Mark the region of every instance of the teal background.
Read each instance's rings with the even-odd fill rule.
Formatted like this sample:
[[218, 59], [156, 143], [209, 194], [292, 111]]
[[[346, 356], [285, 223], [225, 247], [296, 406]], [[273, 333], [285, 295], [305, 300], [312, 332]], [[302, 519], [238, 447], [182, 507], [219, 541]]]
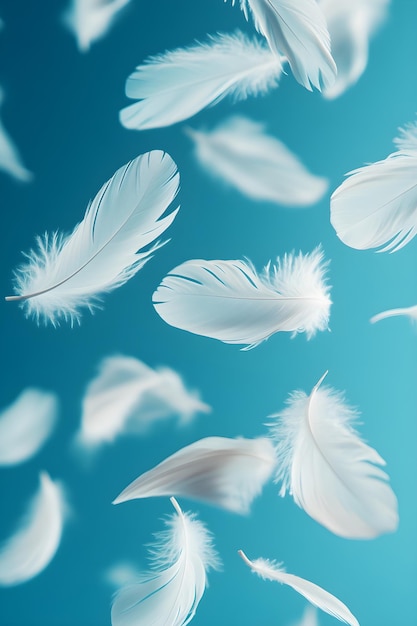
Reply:
[[[267, 416], [280, 410], [293, 389], [310, 390], [327, 368], [327, 384], [346, 393], [347, 400], [361, 410], [360, 434], [385, 457], [391, 482], [399, 500], [400, 522], [399, 532], [370, 541], [348, 541], [335, 536], [308, 517], [290, 498], [280, 499], [277, 486], [269, 483], [246, 518], [180, 498], [183, 509], [197, 512], [213, 533], [224, 571], [210, 574], [210, 582], [193, 622], [197, 626], [284, 626], [301, 615], [305, 601], [292, 590], [254, 577], [236, 554], [240, 547], [252, 558], [263, 557], [284, 561], [288, 571], [316, 582], [343, 600], [364, 626], [416, 625], [417, 545], [417, 333], [408, 320], [399, 317], [371, 326], [368, 318], [384, 309], [417, 304], [416, 240], [394, 255], [350, 250], [339, 241], [329, 222], [329, 196], [349, 170], [389, 155], [398, 127], [414, 120], [417, 109], [417, 1], [393, 0], [388, 20], [371, 43], [369, 67], [359, 83], [336, 101], [325, 101], [320, 94], [307, 92], [288, 74], [268, 96], [236, 104], [225, 101], [185, 124], [209, 127], [231, 113], [241, 113], [266, 123], [268, 130], [286, 143], [314, 173], [330, 178], [330, 193], [315, 207], [297, 211], [251, 201], [207, 176], [197, 165], [181, 125], [141, 133], [121, 128], [117, 111], [128, 103], [123, 88], [128, 74], [149, 55], [191, 43], [217, 31], [252, 30], [237, 7], [219, 1], [132, 0], [108, 35], [83, 56], [59, 20], [66, 3], [56, 0], [0, 0], [0, 14], [6, 25], [0, 33], [0, 83], [7, 93], [1, 116], [36, 179], [25, 186], [0, 173], [1, 225], [1, 294], [10, 294], [12, 273], [38, 234], [58, 229], [67, 233], [81, 220], [88, 202], [116, 169], [139, 154], [154, 148], [168, 151], [177, 163], [181, 174], [180, 212], [168, 233], [171, 240], [128, 284], [105, 297], [103, 310], [83, 316], [81, 327], [38, 327], [13, 303], [0, 303], [1, 371], [0, 406], [7, 406], [26, 385], [55, 390], [61, 401], [59, 426], [45, 448], [29, 462], [0, 472], [0, 541], [10, 536], [38, 482], [38, 472], [44, 469], [65, 483], [73, 510], [56, 557], [42, 574], [24, 585], [0, 590], [0, 625], [5, 626], [109, 626], [112, 589], [103, 580], [104, 571], [115, 562], [128, 559], [146, 568], [146, 545], [172, 510], [168, 498], [130, 502], [114, 507], [110, 502], [132, 479], [181, 447], [207, 435], [252, 437], [264, 434]], [[238, 348], [169, 327], [155, 314], [150, 297], [165, 274], [176, 265], [191, 258], [221, 259], [250, 258], [257, 268], [293, 249], [308, 252], [321, 243], [330, 262], [329, 277], [332, 287], [331, 329], [310, 340], [279, 333], [253, 351], [241, 352]], [[173, 420], [158, 426], [145, 438], [122, 438], [104, 450], [88, 468], [79, 462], [69, 445], [79, 425], [81, 397], [101, 358], [117, 353], [135, 356], [151, 366], [166, 365], [181, 373], [190, 388], [197, 388], [214, 410], [180, 430]], [[319, 614], [320, 625], [336, 623], [330, 616]]]

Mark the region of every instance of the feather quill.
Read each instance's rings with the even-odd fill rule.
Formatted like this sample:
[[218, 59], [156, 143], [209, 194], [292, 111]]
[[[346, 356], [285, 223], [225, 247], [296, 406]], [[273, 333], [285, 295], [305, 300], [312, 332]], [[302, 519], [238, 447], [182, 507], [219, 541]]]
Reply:
[[[17, 180], [23, 182], [29, 182], [33, 179], [33, 175], [24, 165], [18, 150], [9, 134], [0, 120], [0, 169]], [[4, 99], [4, 92], [0, 87], [0, 107], [3, 103]]]
[[56, 325], [62, 320], [79, 321], [82, 307], [94, 309], [102, 293], [111, 291], [123, 284], [141, 269], [150, 258], [152, 253], [163, 244], [158, 242], [149, 250], [140, 252], [157, 239], [172, 223], [179, 209], [174, 210], [165, 217], [161, 217], [173, 201], [178, 191], [179, 177], [176, 166], [170, 156], [160, 151], [153, 151], [138, 157], [117, 171], [102, 188], [89, 206], [82, 222], [76, 227], [71, 235], [65, 237], [56, 233], [51, 236], [45, 235], [44, 239], [38, 238], [38, 250], [29, 252], [28, 262], [17, 270], [15, 278], [15, 296], [9, 296], [5, 300], [18, 300], [25, 309], [26, 315]]
[[71, 0], [71, 4], [63, 17], [63, 22], [74, 35], [76, 39], [78, 47], [81, 52], [87, 52], [93, 43], [106, 35], [112, 26], [120, 10], [128, 4], [131, 0]]
[[261, 558], [251, 561], [242, 550], [239, 550], [239, 554], [245, 563], [255, 573], [264, 579], [278, 582], [289, 586], [302, 595], [311, 603], [323, 611], [343, 622], [352, 626], [359, 626], [359, 622], [350, 611], [347, 606], [334, 596], [314, 583], [292, 574], [287, 573], [281, 564]]
[[204, 525], [191, 513], [183, 513], [175, 499], [170, 499], [177, 513], [167, 522], [167, 529], [156, 536], [156, 541], [151, 550], [153, 565], [151, 572], [142, 574], [141, 579], [119, 590], [114, 597], [111, 614], [112, 626], [135, 626], [140, 623], [149, 626], [184, 626], [192, 620], [207, 585], [207, 571], [212, 568], [219, 569], [220, 562], [214, 549], [211, 535]]
[[358, 415], [345, 401], [341, 394], [330, 388], [320, 387], [326, 373], [313, 389], [309, 397], [301, 390], [292, 393], [284, 410], [273, 417], [275, 421], [269, 424], [271, 437], [275, 444], [277, 460], [276, 482], [282, 481], [280, 495], [284, 497], [288, 490], [295, 502], [315, 520], [339, 536], [354, 539], [369, 539], [396, 530], [398, 523], [397, 500], [388, 482], [388, 475], [380, 468], [386, 463], [375, 450], [362, 441], [351, 425]]
[[327, 329], [331, 302], [325, 279], [326, 264], [321, 249], [317, 248], [310, 254], [286, 254], [275, 266], [267, 265], [259, 276], [250, 262], [242, 261], [215, 261], [193, 260], [176, 267], [165, 277], [153, 295], [154, 307], [163, 320], [175, 327], [197, 334], [217, 339], [229, 344], [245, 344], [250, 349], [260, 344], [276, 332], [285, 331], [293, 333], [305, 332], [310, 339], [317, 331]]
[[331, 198], [331, 222], [340, 240], [351, 248], [362, 249], [378, 248], [382, 251], [397, 251], [407, 244], [417, 233], [417, 122], [400, 130], [400, 136], [394, 140], [399, 149], [385, 159], [350, 172], [347, 179], [336, 189]]
[[370, 319], [371, 323], [375, 323], [383, 319], [396, 316], [409, 316], [412, 320], [417, 321], [417, 305], [409, 307], [392, 309], [380, 313], [374, 316]]
[[47, 472], [40, 472], [40, 488], [30, 503], [26, 514], [16, 531], [0, 548], [0, 586], [13, 586], [26, 582], [40, 573], [47, 567], [58, 549], [60, 543], [67, 506], [63, 490], [59, 483], [52, 481]]
[[276, 86], [282, 73], [282, 62], [257, 40], [251, 40], [238, 30], [235, 34], [220, 34], [210, 37], [209, 42], [204, 44], [197, 43], [187, 48], [181, 48], [156, 56], [150, 57], [129, 76], [126, 83], [126, 97], [141, 101], [120, 110], [120, 121], [125, 128], [140, 130], [168, 126], [189, 118], [206, 108], [215, 104], [227, 96], [231, 96], [235, 100], [242, 100], [248, 97], [263, 94]]
[[208, 502], [215, 505], [241, 514], [247, 513], [253, 500], [261, 491], [264, 485], [272, 475], [276, 462], [273, 445], [267, 438], [249, 439], [232, 439], [221, 437], [208, 437], [195, 442], [183, 448], [140, 476], [125, 488], [114, 501], [113, 505], [132, 499], [171, 495], [181, 496]]

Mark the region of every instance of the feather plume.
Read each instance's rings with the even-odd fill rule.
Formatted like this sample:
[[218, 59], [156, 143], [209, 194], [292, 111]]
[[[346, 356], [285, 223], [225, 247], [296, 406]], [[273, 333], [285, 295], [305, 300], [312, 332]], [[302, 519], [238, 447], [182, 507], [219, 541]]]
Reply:
[[131, 0], [71, 0], [71, 4], [63, 17], [63, 22], [74, 35], [76, 39], [78, 47], [81, 52], [87, 52], [95, 41], [104, 37], [110, 29], [114, 22], [120, 10], [128, 4]]
[[168, 126], [191, 117], [205, 108], [213, 105], [229, 95], [235, 100], [242, 100], [250, 96], [263, 94], [277, 85], [282, 72], [282, 62], [258, 41], [249, 39], [242, 33], [238, 31], [233, 34], [220, 34], [210, 37], [209, 42], [204, 44], [197, 43], [187, 48], [181, 48], [156, 56], [150, 57], [129, 76], [126, 83], [126, 97], [141, 101], [120, 110], [120, 121], [126, 128], [140, 130]]
[[268, 264], [259, 276], [250, 262], [242, 261], [215, 261], [193, 260], [176, 267], [165, 277], [153, 296], [154, 307], [163, 320], [173, 326], [196, 334], [218, 339], [229, 344], [246, 344], [248, 350], [255, 347], [280, 330], [295, 333], [305, 332], [310, 339], [316, 331], [327, 329], [330, 307], [329, 288], [325, 282], [326, 265], [321, 249], [317, 248], [310, 254], [286, 254], [274, 267]]
[[38, 452], [50, 436], [56, 423], [58, 407], [58, 400], [55, 394], [36, 389], [27, 388], [19, 395], [15, 401], [0, 414], [0, 466], [6, 466], [18, 464], [28, 460]]
[[0, 548], [0, 586], [14, 586], [25, 582], [37, 575], [45, 569], [53, 558], [60, 544], [65, 514], [67, 507], [63, 490], [59, 483], [52, 481], [47, 472], [40, 472], [40, 488], [31, 501], [26, 514], [16, 531]]
[[378, 248], [382, 251], [397, 251], [408, 243], [417, 233], [417, 122], [400, 130], [400, 136], [394, 140], [399, 149], [385, 159], [350, 172], [347, 179], [336, 189], [331, 198], [331, 222], [339, 238], [348, 246], [358, 249]]
[[27, 316], [32, 315], [38, 321], [42, 319], [55, 325], [61, 320], [79, 321], [81, 307], [94, 309], [102, 293], [111, 291], [123, 284], [137, 272], [151, 257], [151, 253], [162, 245], [157, 242], [150, 250], [139, 252], [148, 246], [168, 228], [176, 216], [178, 209], [161, 218], [174, 199], [178, 190], [179, 177], [176, 166], [169, 155], [160, 151], [153, 151], [138, 157], [117, 171], [114, 175], [102, 188], [89, 206], [82, 222], [76, 227], [71, 235], [65, 237], [56, 233], [51, 236], [45, 235], [44, 239], [38, 238], [38, 250], [29, 252], [27, 263], [16, 271], [15, 296], [9, 296], [5, 300], [19, 300], [24, 308]]
[[197, 441], [181, 449], [150, 470], [140, 476], [126, 487], [112, 503], [117, 504], [133, 499], [168, 495], [172, 494], [208, 502], [217, 506], [242, 514], [247, 513], [253, 500], [260, 492], [271, 476], [276, 464], [274, 448], [268, 438], [248, 439], [232, 439], [221, 437], [208, 437]]
[[112, 626], [134, 626], [138, 624], [146, 624], [146, 626], [185, 626], [193, 619], [207, 584], [207, 571], [212, 568], [219, 569], [220, 563], [212, 544], [212, 538], [205, 526], [190, 513], [183, 513], [175, 499], [170, 499], [177, 513], [167, 523], [167, 529], [156, 536], [156, 542], [152, 548], [153, 569], [149, 572], [142, 574], [141, 579], [119, 590], [114, 598], [111, 614]]
[[287, 59], [296, 80], [309, 91], [314, 87], [320, 90], [324, 87], [328, 87], [334, 82], [337, 70], [330, 49], [330, 36], [327, 28], [325, 16], [316, 0], [240, 0], [240, 6], [246, 17], [251, 13], [257, 30], [265, 37], [272, 51], [278, 55], [284, 55]]
[[376, 451], [361, 440], [352, 425], [357, 416], [356, 412], [347, 405], [342, 395], [331, 388], [322, 388], [321, 384], [327, 372], [313, 389], [309, 397], [301, 390], [292, 393], [284, 410], [273, 417], [276, 421], [270, 424], [270, 435], [275, 444], [277, 459], [276, 482], [282, 481], [280, 495], [284, 496], [288, 490], [295, 502], [314, 519], [337, 535], [353, 539], [367, 539], [396, 530], [398, 523], [397, 500], [388, 482], [388, 475], [380, 468], [386, 463]]
[[251, 561], [242, 550], [239, 550], [239, 554], [245, 563], [249, 566], [252, 571], [264, 579], [278, 582], [289, 586], [302, 595], [311, 603], [323, 611], [343, 622], [352, 626], [359, 626], [359, 623], [345, 604], [344, 604], [337, 598], [322, 588], [315, 584], [298, 576], [286, 573], [281, 564], [261, 558]]
[[[0, 169], [13, 177], [17, 180], [23, 182], [29, 182], [33, 179], [33, 175], [24, 165], [18, 150], [9, 134], [0, 120]], [[0, 87], [0, 107], [3, 103], [4, 99], [4, 92]]]
[[392, 309], [382, 312], [374, 316], [370, 319], [371, 323], [375, 323], [383, 319], [396, 316], [409, 316], [412, 320], [417, 321], [417, 305], [409, 307]]

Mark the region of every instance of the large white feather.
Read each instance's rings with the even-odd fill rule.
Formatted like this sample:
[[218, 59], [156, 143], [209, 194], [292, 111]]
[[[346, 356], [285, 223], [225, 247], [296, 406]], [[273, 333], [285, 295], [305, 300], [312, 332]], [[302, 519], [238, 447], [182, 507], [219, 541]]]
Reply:
[[71, 0], [71, 3], [63, 18], [64, 23], [76, 38], [78, 47], [81, 52], [87, 52], [90, 48], [91, 44], [105, 36], [113, 24], [118, 12], [130, 2], [130, 0]]
[[251, 12], [257, 29], [266, 39], [272, 51], [278, 55], [285, 55], [297, 81], [309, 90], [314, 87], [320, 90], [324, 87], [328, 87], [334, 82], [337, 70], [330, 49], [330, 39], [325, 17], [316, 0], [240, 0], [240, 5], [246, 16]]
[[181, 48], [156, 56], [150, 57], [129, 76], [126, 83], [126, 96], [141, 101], [120, 110], [120, 122], [127, 128], [138, 130], [168, 126], [191, 117], [206, 107], [213, 105], [229, 95], [236, 100], [242, 100], [249, 96], [262, 94], [277, 86], [282, 70], [281, 60], [274, 55], [263, 44], [256, 40], [251, 40], [239, 31], [234, 34], [220, 34], [211, 37], [207, 44], [198, 43], [188, 48]]
[[382, 251], [396, 251], [406, 245], [417, 233], [417, 122], [400, 131], [400, 136], [394, 140], [399, 150], [383, 160], [350, 172], [349, 177], [336, 189], [331, 198], [331, 222], [339, 238], [348, 246], [359, 249], [382, 248]]
[[376, 315], [371, 318], [371, 323], [375, 323], [379, 321], [390, 317], [401, 316], [409, 316], [412, 320], [417, 321], [417, 305], [409, 307], [392, 309], [380, 313]]
[[[18, 150], [9, 134], [0, 120], [0, 170], [1, 170], [18, 180], [24, 182], [32, 181], [33, 175], [24, 165]], [[0, 87], [0, 106], [2, 105], [4, 98], [4, 92]]]
[[125, 488], [114, 501], [114, 505], [128, 500], [156, 496], [177, 495], [208, 502], [217, 506], [239, 513], [247, 513], [253, 500], [258, 495], [272, 474], [276, 463], [273, 444], [266, 438], [250, 439], [232, 439], [221, 437], [208, 437], [195, 442], [183, 448], [140, 476]]
[[156, 536], [157, 540], [153, 546], [151, 554], [153, 562], [152, 570], [143, 574], [140, 580], [121, 589], [114, 597], [111, 614], [112, 626], [136, 626], [140, 624], [148, 626], [184, 626], [192, 620], [207, 585], [207, 571], [211, 568], [218, 568], [220, 563], [212, 544], [212, 537], [204, 525], [191, 513], [183, 513], [175, 499], [170, 499], [177, 512], [167, 523], [167, 529]]
[[58, 400], [55, 394], [36, 389], [27, 388], [19, 395], [15, 401], [0, 414], [0, 465], [13, 465], [21, 463], [29, 459], [39, 451], [51, 434], [56, 423], [58, 407]]
[[239, 553], [243, 560], [251, 569], [254, 573], [258, 574], [261, 578], [281, 583], [289, 586], [302, 595], [311, 603], [330, 615], [351, 626], [359, 626], [359, 622], [350, 611], [347, 606], [334, 596], [314, 583], [295, 575], [286, 573], [282, 565], [275, 562], [260, 558], [253, 561], [250, 560], [241, 549]]
[[316, 203], [326, 191], [328, 186], [328, 180], [310, 174], [301, 162], [281, 141], [264, 133], [264, 125], [242, 116], [235, 116], [227, 119], [210, 132], [197, 131], [189, 128], [186, 132], [194, 140], [196, 157], [203, 167], [211, 173], [236, 188], [245, 195], [256, 200], [265, 200], [288, 206], [304, 206]]
[[54, 556], [60, 544], [65, 514], [67, 507], [63, 490], [59, 483], [53, 481], [45, 471], [40, 473], [40, 488], [30, 503], [26, 514], [15, 532], [0, 548], [0, 586], [11, 586], [23, 583], [36, 576], [46, 568]]
[[325, 282], [326, 265], [323, 261], [323, 252], [318, 248], [309, 254], [286, 254], [275, 266], [267, 265], [261, 274], [257, 274], [253, 266], [248, 261], [215, 261], [193, 260], [176, 267], [165, 277], [152, 297], [156, 311], [168, 324], [193, 333], [218, 339], [229, 344], [246, 344], [247, 349], [255, 347], [275, 333], [281, 331], [296, 333], [305, 331], [309, 339], [316, 331], [327, 329], [331, 302], [328, 287]]
[[45, 235], [44, 239], [38, 238], [38, 250], [29, 252], [27, 263], [16, 271], [15, 296], [9, 296], [6, 300], [19, 300], [29, 316], [56, 324], [62, 319], [79, 320], [81, 307], [93, 308], [101, 294], [112, 290], [127, 282], [151, 257], [151, 253], [162, 244], [156, 243], [150, 251], [138, 252], [153, 242], [167, 229], [174, 219], [178, 209], [161, 218], [174, 199], [178, 191], [179, 177], [176, 166], [170, 156], [160, 151], [153, 151], [138, 157], [117, 171], [102, 188], [89, 206], [82, 222], [76, 227], [71, 235], [64, 237], [55, 233], [51, 236]]
[[285, 409], [274, 417], [276, 421], [270, 424], [270, 434], [275, 444], [277, 459], [276, 481], [282, 481], [280, 495], [284, 496], [288, 490], [295, 502], [314, 519], [337, 535], [353, 539], [368, 539], [396, 530], [398, 523], [397, 500], [388, 482], [388, 475], [380, 468], [386, 463], [376, 451], [361, 440], [352, 425], [357, 416], [356, 412], [347, 405], [342, 395], [330, 388], [320, 387], [324, 375], [309, 396], [300, 391], [292, 392]]

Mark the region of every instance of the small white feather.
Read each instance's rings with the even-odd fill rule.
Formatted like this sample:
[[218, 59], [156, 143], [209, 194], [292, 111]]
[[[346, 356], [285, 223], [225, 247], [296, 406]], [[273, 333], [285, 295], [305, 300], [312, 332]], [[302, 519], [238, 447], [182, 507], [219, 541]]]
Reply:
[[264, 579], [278, 582], [289, 586], [302, 595], [310, 602], [323, 611], [333, 616], [339, 620], [351, 626], [359, 626], [359, 622], [350, 611], [347, 606], [334, 596], [314, 583], [295, 575], [286, 573], [282, 565], [275, 562], [260, 558], [253, 561], [249, 560], [243, 551], [240, 549], [239, 554], [243, 560], [251, 569], [255, 573]]
[[291, 626], [319, 626], [317, 611], [316, 607], [312, 605], [307, 605], [303, 614], [302, 618], [298, 621], [291, 624]]
[[106, 35], [112, 26], [120, 10], [128, 4], [131, 0], [70, 0], [71, 4], [63, 17], [63, 22], [74, 35], [76, 39], [78, 47], [81, 52], [87, 52], [93, 43]]
[[375, 323], [383, 319], [396, 316], [409, 316], [412, 320], [417, 321], [417, 305], [411, 307], [391, 309], [380, 313], [374, 316], [370, 319], [371, 323]]
[[[18, 150], [9, 134], [0, 120], [0, 169], [17, 180], [23, 182], [29, 182], [33, 179], [33, 175], [24, 165]], [[2, 105], [4, 98], [4, 92], [0, 87], [0, 106]]]

